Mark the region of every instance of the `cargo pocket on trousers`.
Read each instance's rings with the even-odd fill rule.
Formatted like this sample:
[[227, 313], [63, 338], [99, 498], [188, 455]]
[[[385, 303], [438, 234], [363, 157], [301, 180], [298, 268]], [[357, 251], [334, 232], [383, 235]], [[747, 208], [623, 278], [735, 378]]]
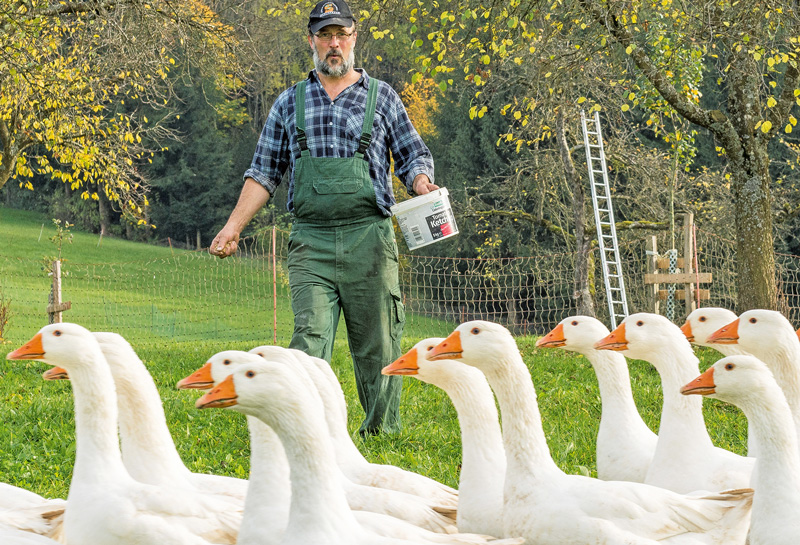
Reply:
[[405, 322], [405, 309], [399, 287], [391, 290], [391, 296], [393, 308], [392, 311], [391, 336], [393, 341], [398, 342], [402, 336]]

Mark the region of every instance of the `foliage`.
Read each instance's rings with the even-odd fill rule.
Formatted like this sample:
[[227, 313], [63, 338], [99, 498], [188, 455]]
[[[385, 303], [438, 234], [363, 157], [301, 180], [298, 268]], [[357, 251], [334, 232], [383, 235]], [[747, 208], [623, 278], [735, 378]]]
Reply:
[[[138, 167], [174, 135], [162, 123], [170, 117], [168, 106], [173, 96], [168, 75], [175, 64], [175, 50], [195, 51], [198, 58], [229, 77], [220, 80], [235, 83], [236, 67], [228, 53], [234, 43], [231, 28], [223, 24], [200, 0], [188, 2], [169, 1], [152, 4], [126, 0], [119, 2], [75, 2], [55, 4], [41, 0], [5, 3], [0, 15], [0, 136], [3, 146], [0, 161], [0, 188], [12, 177], [31, 190], [36, 174], [58, 180], [81, 192], [82, 198], [97, 200], [100, 190], [126, 214], [144, 224], [143, 207], [147, 205], [146, 183]], [[133, 105], [147, 104], [163, 112], [157, 119], [150, 119]]]
[[49, 238], [50, 242], [54, 245], [57, 251], [57, 255], [47, 255], [42, 258], [42, 269], [47, 275], [51, 275], [53, 271], [53, 261], [60, 261], [64, 263], [67, 260], [62, 258], [62, 251], [64, 243], [71, 244], [73, 240], [73, 235], [70, 229], [74, 225], [57, 218], [53, 218], [52, 222], [56, 229], [55, 233]]

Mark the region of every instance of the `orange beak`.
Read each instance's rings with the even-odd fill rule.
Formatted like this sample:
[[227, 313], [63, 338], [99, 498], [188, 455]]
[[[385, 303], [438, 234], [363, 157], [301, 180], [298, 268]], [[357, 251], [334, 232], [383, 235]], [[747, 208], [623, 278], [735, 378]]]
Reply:
[[462, 355], [463, 349], [461, 345], [460, 334], [458, 331], [454, 331], [444, 340], [437, 345], [427, 353], [426, 358], [430, 361], [445, 359], [460, 359]]
[[707, 338], [706, 342], [712, 344], [714, 343], [719, 344], [738, 344], [739, 335], [738, 334], [738, 330], [739, 320], [737, 319], [716, 331]]
[[562, 347], [566, 345], [566, 338], [565, 340], [563, 325], [560, 323], [545, 336], [539, 339], [536, 343], [536, 347], [543, 348], [551, 348]]
[[414, 375], [418, 374], [418, 353], [416, 348], [413, 348], [405, 354], [393, 362], [382, 369], [382, 374], [387, 375]]
[[681, 388], [681, 393], [685, 395], [690, 395], [695, 394], [702, 395], [706, 395], [715, 393], [714, 368], [712, 367], [695, 379]]
[[627, 349], [628, 342], [625, 335], [625, 323], [621, 324], [607, 336], [595, 343], [594, 348], [601, 350], [623, 351]]
[[196, 408], [200, 409], [209, 408], [223, 408], [238, 404], [232, 374], [224, 379], [221, 383], [196, 401]]
[[42, 374], [42, 378], [46, 380], [69, 380], [68, 372], [64, 369], [60, 367], [56, 366], [46, 371]]
[[37, 333], [33, 338], [24, 345], [10, 353], [5, 357], [9, 360], [36, 360], [44, 358], [45, 352], [42, 343], [42, 337], [41, 333]]
[[202, 367], [190, 375], [180, 380], [176, 386], [179, 389], [201, 389], [205, 390], [214, 387], [214, 382], [211, 373], [211, 363], [209, 362]]
[[798, 329], [796, 333], [799, 339], [800, 339], [800, 329]]
[[692, 331], [691, 324], [688, 319], [680, 328], [683, 333], [689, 342], [694, 342], [694, 336]]

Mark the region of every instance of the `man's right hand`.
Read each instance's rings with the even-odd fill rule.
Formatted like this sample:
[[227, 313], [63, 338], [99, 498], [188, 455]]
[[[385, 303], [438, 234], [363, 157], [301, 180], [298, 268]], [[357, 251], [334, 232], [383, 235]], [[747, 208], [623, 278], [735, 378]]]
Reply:
[[238, 249], [239, 233], [223, 228], [214, 239], [209, 247], [209, 253], [220, 258], [225, 258], [234, 254]]

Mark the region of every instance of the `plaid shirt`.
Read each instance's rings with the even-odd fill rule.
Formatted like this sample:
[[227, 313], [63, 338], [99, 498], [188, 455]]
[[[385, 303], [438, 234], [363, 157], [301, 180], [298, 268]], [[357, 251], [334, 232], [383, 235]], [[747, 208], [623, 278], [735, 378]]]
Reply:
[[[423, 172], [434, 182], [434, 167], [431, 153], [413, 126], [397, 93], [387, 83], [374, 79], [379, 86], [371, 143], [366, 153], [377, 202], [384, 215], [391, 216], [389, 207], [395, 203], [391, 180], [391, 158], [395, 159], [394, 172], [412, 194], [413, 177]], [[359, 81], [346, 89], [332, 102], [317, 78], [315, 71], [310, 72], [306, 89], [306, 131], [308, 148], [312, 157], [350, 158], [354, 156], [357, 149], [364, 119], [369, 77], [363, 69], [357, 69], [361, 74]], [[287, 208], [293, 212], [294, 164], [300, 153], [295, 128], [295, 85], [280, 94], [274, 103], [261, 133], [250, 168], [244, 174], [244, 178], [251, 177], [265, 187], [272, 197], [287, 168], [291, 167]]]

